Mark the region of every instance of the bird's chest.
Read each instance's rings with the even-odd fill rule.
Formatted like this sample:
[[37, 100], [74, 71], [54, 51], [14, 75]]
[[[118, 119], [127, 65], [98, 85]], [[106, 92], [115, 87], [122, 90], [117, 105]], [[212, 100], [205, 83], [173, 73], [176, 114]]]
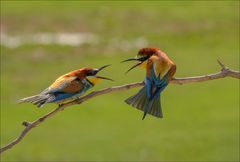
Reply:
[[167, 61], [156, 59], [157, 60], [153, 60], [153, 68], [155, 75], [155, 76], [159, 76], [160, 78], [160, 79], [164, 77], [171, 67], [171, 63], [170, 65]]

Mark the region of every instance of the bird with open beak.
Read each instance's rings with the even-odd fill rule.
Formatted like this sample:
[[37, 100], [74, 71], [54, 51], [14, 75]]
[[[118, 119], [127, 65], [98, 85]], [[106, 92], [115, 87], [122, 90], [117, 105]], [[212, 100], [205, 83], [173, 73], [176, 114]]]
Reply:
[[44, 104], [49, 103], [56, 103], [58, 104], [63, 103], [67, 100], [71, 100], [75, 99], [79, 97], [83, 94], [89, 89], [93, 87], [96, 83], [102, 79], [109, 80], [113, 80], [108, 78], [96, 75], [97, 73], [110, 65], [106, 65], [97, 69], [91, 68], [83, 68], [69, 72], [69, 73], [63, 75], [56, 79], [57, 80], [46, 89], [40, 93], [40, 94], [24, 98], [19, 100], [19, 103], [28, 102], [28, 103], [32, 103], [38, 107], [42, 107]]
[[138, 66], [146, 68], [146, 76], [144, 81], [145, 85], [138, 93], [131, 97], [125, 100], [126, 103], [144, 112], [143, 119], [145, 118], [146, 114], [150, 114], [157, 117], [162, 118], [163, 116], [161, 107], [160, 96], [161, 92], [165, 89], [169, 82], [173, 77], [176, 71], [176, 66], [174, 62], [170, 60], [166, 54], [158, 48], [142, 48], [138, 53], [136, 57], [137, 58], [131, 58], [123, 61], [121, 62], [133, 61], [137, 61], [138, 63], [132, 67], [126, 72], [128, 72]]

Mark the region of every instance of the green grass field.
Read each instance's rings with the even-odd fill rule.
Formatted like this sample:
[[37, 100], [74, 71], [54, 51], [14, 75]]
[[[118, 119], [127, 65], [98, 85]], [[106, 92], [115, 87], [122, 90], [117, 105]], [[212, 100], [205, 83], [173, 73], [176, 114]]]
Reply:
[[[30, 104], [16, 104], [18, 99], [38, 93], [47, 87], [59, 76], [69, 71], [83, 67], [99, 67], [106, 64], [112, 64], [111, 68], [107, 69], [100, 74], [113, 78], [115, 82], [102, 81], [92, 89], [97, 90], [106, 87], [142, 81], [145, 73], [143, 69], [137, 69], [125, 76], [124, 72], [131, 66], [130, 62], [122, 65], [120, 61], [135, 56], [139, 48], [135, 41], [144, 39], [149, 47], [161, 47], [177, 65], [176, 77], [183, 77], [215, 73], [221, 69], [215, 60], [219, 59], [232, 69], [239, 70], [239, 1], [210, 1], [181, 2], [173, 1], [149, 2], [145, 1], [137, 2], [79, 2], [75, 1], [69, 2], [42, 1], [34, 2], [1, 1], [1, 32], [13, 36], [40, 33], [57, 33], [86, 32], [96, 34], [99, 40], [97, 44], [84, 44], [80, 46], [73, 46], [53, 44], [45, 45], [28, 43], [15, 48], [1, 47], [1, 147], [18, 136], [23, 128], [21, 124], [24, 120], [31, 121], [54, 109], [56, 105], [50, 104], [41, 109], [36, 108]], [[239, 161], [239, 80], [231, 78], [226, 78], [197, 84], [176, 85], [170, 84], [161, 96], [164, 118], [160, 119], [149, 116], [142, 122], [142, 112], [132, 108], [124, 103], [124, 99], [136, 93], [139, 88], [103, 95], [78, 105], [70, 107], [44, 122], [34, 129], [15, 147], [1, 155], [1, 161]]]

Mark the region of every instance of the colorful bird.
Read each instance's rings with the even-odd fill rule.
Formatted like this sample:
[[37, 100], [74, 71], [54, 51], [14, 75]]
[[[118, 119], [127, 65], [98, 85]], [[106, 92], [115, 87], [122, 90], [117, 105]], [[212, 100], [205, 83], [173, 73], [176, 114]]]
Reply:
[[138, 93], [131, 97], [125, 100], [126, 103], [144, 112], [144, 114], [142, 120], [145, 118], [146, 114], [150, 114], [157, 117], [162, 118], [163, 116], [161, 106], [160, 97], [160, 93], [165, 89], [169, 82], [173, 77], [176, 71], [176, 66], [174, 62], [170, 60], [166, 54], [158, 48], [142, 48], [138, 53], [136, 57], [137, 58], [131, 58], [123, 61], [121, 62], [132, 61], [138, 61], [138, 63], [129, 69], [127, 72], [138, 66], [146, 68], [146, 76], [144, 81], [145, 85]]
[[46, 89], [39, 94], [34, 96], [27, 97], [19, 100], [19, 103], [28, 102], [28, 103], [32, 103], [38, 107], [42, 107], [44, 104], [49, 103], [55, 103], [60, 104], [66, 101], [67, 100], [72, 100], [77, 98], [87, 91], [87, 90], [91, 88], [101, 79], [109, 80], [113, 80], [105, 77], [97, 76], [96, 74], [103, 69], [111, 65], [106, 65], [97, 69], [89, 68], [83, 68], [76, 70], [70, 72], [57, 78], [55, 82]]

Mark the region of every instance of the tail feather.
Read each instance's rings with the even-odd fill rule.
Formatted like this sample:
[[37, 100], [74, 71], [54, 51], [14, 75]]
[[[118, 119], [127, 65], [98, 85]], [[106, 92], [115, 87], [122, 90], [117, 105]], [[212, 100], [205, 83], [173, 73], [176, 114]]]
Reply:
[[160, 95], [156, 95], [154, 99], [153, 99], [151, 103], [152, 105], [151, 104], [152, 108], [150, 113], [156, 116], [159, 115], [161, 117], [162, 117], [162, 113], [161, 109], [160, 100], [160, 98], [161, 100]]
[[136, 103], [136, 107], [139, 107], [137, 108], [144, 106], [146, 102], [145, 103], [146, 99], [145, 101], [143, 94], [142, 96], [139, 96], [138, 101], [137, 99], [138, 103]]
[[19, 103], [31, 102], [38, 97], [37, 94], [36, 96], [32, 96], [28, 97], [18, 100], [18, 104]]
[[33, 104], [40, 108], [41, 107], [47, 102], [45, 101], [41, 101], [43, 102], [38, 102], [37, 104]]
[[34, 95], [36, 96], [32, 96], [24, 98], [19, 100], [18, 103], [33, 103], [35, 105], [40, 108], [41, 107], [46, 103], [48, 103], [49, 99], [50, 96], [48, 95]]
[[150, 99], [147, 98], [146, 89], [146, 87], [143, 87], [138, 93], [133, 96], [132, 96], [125, 100], [126, 103], [133, 106], [134, 107], [144, 112], [143, 118], [141, 119], [144, 119], [147, 114], [148, 114], [161, 118], [163, 117], [160, 101], [160, 93], [154, 96], [154, 98]]
[[38, 107], [40, 107], [48, 100], [45, 98], [41, 99], [40, 99], [33, 102], [32, 103]]

